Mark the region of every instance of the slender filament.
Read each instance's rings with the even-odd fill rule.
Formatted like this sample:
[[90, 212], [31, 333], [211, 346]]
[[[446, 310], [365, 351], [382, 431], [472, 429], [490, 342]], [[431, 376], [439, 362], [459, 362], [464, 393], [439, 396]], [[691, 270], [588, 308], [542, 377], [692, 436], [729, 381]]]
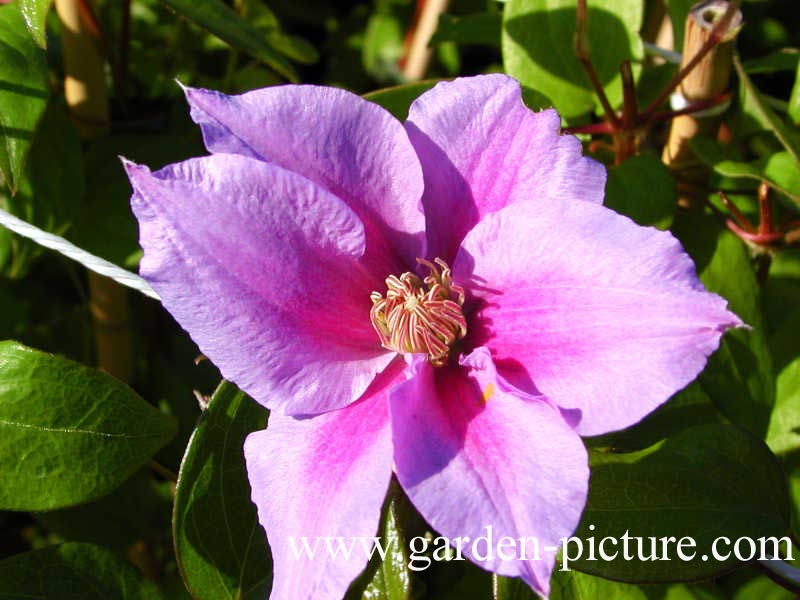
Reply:
[[370, 296], [373, 304], [370, 314], [370, 319], [383, 347], [401, 353], [426, 353], [434, 366], [445, 365], [452, 345], [466, 335], [466, 322], [462, 310], [465, 297], [463, 288], [453, 283], [451, 269], [442, 259], [436, 258], [433, 262], [418, 258], [418, 262], [430, 270], [430, 274], [423, 279], [411, 272], [406, 272], [399, 276], [391, 275], [386, 280], [387, 290], [385, 296], [375, 291]]

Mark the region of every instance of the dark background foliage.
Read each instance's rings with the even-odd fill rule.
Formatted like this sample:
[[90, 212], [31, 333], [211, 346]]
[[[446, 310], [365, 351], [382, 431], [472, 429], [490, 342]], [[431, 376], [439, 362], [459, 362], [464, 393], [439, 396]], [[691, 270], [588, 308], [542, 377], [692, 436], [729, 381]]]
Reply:
[[[693, 139], [692, 149], [706, 167], [699, 208], [690, 212], [676, 209], [682, 177], [659, 160], [669, 120], [648, 125], [631, 156], [614, 155], [602, 130], [603, 109], [574, 52], [576, 0], [452, 0], [431, 41], [433, 53], [426, 80], [504, 70], [521, 81], [531, 108], [554, 104], [596, 157], [610, 165], [606, 204], [640, 223], [672, 230], [692, 255], [705, 286], [723, 296], [752, 329], [730, 332], [702, 376], [642, 423], [626, 431], [588, 440], [593, 472], [589, 502], [578, 534], [589, 540], [589, 523], [605, 535], [690, 535], [707, 544], [716, 536], [797, 536], [800, 478], [800, 256], [791, 234], [769, 244], [745, 242], [726, 227], [733, 215], [714, 193], [721, 188], [749, 219], [759, 223], [758, 185], [769, 184], [773, 226], [797, 227], [800, 198], [800, 17], [795, 0], [743, 2], [744, 25], [736, 41], [740, 62], [731, 81], [732, 105], [723, 116], [723, 136]], [[248, 432], [265, 426], [266, 413], [220, 375], [156, 301], [122, 291], [128, 311], [99, 326], [97, 291], [80, 265], [0, 228], [0, 338], [16, 341], [0, 343], [0, 598], [265, 598], [270, 584], [270, 555], [250, 504], [240, 445]], [[198, 131], [189, 119], [179, 82], [233, 93], [289, 81], [340, 86], [368, 96], [402, 119], [410, 102], [433, 83], [407, 83], [398, 65], [419, 4], [410, 0], [99, 0], [95, 6], [94, 34], [106, 63], [105, 80], [111, 117], [103, 136], [87, 136], [73, 125], [63, 87], [65, 50], [59, 16], [47, 0], [15, 0], [0, 9], [0, 207], [121, 266], [135, 270], [140, 255], [135, 221], [128, 207], [130, 190], [117, 155], [156, 167], [205, 152]], [[702, 561], [579, 561], [554, 575], [552, 598], [699, 599], [795, 598], [797, 586], [753, 561]], [[588, 37], [599, 79], [616, 110], [622, 101], [618, 64], [630, 59], [641, 107], [653, 100], [677, 71], [675, 64], [656, 65], [644, 45], [663, 18], [671, 20], [679, 42], [690, 0], [590, 0]], [[411, 573], [403, 550], [381, 563], [373, 562], [351, 589], [349, 598], [523, 599], [533, 596], [520, 582], [493, 577], [466, 563], [435, 564], [428, 571]], [[381, 532], [400, 541], [428, 528], [394, 487], [386, 501]], [[91, 367], [104, 364], [110, 341], [124, 355], [126, 384]]]

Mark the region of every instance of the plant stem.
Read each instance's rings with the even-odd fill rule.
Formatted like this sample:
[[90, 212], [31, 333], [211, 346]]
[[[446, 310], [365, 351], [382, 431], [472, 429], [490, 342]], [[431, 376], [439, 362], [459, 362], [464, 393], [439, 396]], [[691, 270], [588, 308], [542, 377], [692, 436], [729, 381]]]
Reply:
[[588, 15], [587, 0], [578, 0], [576, 15], [576, 29], [575, 50], [577, 58], [587, 75], [598, 99], [602, 106], [608, 122], [612, 124], [615, 128], [619, 126], [620, 121], [609, 101], [607, 96], [591, 61], [587, 19]]

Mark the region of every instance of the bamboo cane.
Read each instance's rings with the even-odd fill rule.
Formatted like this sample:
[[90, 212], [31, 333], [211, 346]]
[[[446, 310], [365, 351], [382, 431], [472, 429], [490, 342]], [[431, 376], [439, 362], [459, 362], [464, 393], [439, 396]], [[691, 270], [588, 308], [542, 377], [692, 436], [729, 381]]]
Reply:
[[[109, 115], [105, 76], [104, 61], [98, 45], [99, 41], [88, 17], [92, 8], [90, 0], [55, 0], [55, 7], [61, 23], [61, 35], [65, 76], [64, 89], [66, 102], [75, 125], [83, 139], [91, 141], [108, 133]], [[90, 295], [90, 310], [92, 314], [98, 367], [123, 381], [130, 381], [133, 373], [133, 362], [129, 320], [128, 300], [125, 289], [106, 277], [90, 272], [88, 276]]]
[[[698, 135], [713, 135], [717, 132], [720, 122], [719, 110], [711, 110], [678, 116], [672, 120], [669, 136], [662, 155], [663, 162], [679, 176], [679, 206], [690, 209], [702, 206], [704, 202], [703, 183], [707, 177], [707, 171], [695, 157], [689, 145], [689, 140]], [[722, 34], [719, 41], [684, 79], [678, 89], [679, 95], [673, 97], [673, 108], [678, 109], [683, 107], [674, 105], [676, 98], [684, 104], [717, 98], [728, 86], [732, 65], [733, 43], [742, 23], [741, 11], [737, 11]], [[681, 67], [685, 66], [710, 39], [714, 26], [728, 8], [729, 3], [725, 0], [707, 0], [693, 6], [689, 12], [686, 23]]]

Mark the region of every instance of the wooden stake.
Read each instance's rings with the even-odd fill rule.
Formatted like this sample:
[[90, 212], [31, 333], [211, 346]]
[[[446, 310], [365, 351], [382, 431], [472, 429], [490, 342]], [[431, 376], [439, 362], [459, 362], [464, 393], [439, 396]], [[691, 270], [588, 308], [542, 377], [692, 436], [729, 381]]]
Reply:
[[[679, 175], [679, 205], [684, 208], [698, 208], [704, 204], [704, 194], [697, 189], [702, 189], [708, 174], [706, 168], [696, 159], [688, 143], [690, 139], [698, 135], [714, 135], [719, 127], [720, 116], [703, 110], [703, 112], [679, 116], [672, 120], [669, 137], [662, 154], [662, 161]], [[732, 63], [733, 42], [742, 24], [742, 13], [737, 10], [725, 30], [721, 33], [719, 41], [683, 80], [677, 90], [687, 103], [713, 99], [721, 95], [728, 86]], [[700, 50], [710, 41], [715, 24], [722, 18], [729, 6], [727, 0], [707, 0], [693, 6], [687, 17], [681, 67], [685, 67]]]
[[[106, 134], [109, 126], [109, 113], [106, 89], [104, 62], [94, 28], [86, 13], [92, 10], [90, 0], [55, 0], [55, 7], [61, 22], [61, 35], [65, 74], [65, 97], [72, 119], [82, 138], [86, 140], [96, 139]], [[123, 381], [130, 381], [133, 373], [133, 363], [127, 295], [124, 288], [103, 276], [90, 272], [88, 276], [90, 292], [90, 309], [93, 319], [98, 367]]]
[[104, 135], [107, 131], [109, 123], [109, 114], [105, 81], [104, 62], [99, 50], [98, 41], [93, 35], [93, 30], [82, 16], [82, 3], [77, 0], [55, 0], [55, 7], [61, 22], [61, 34], [63, 57], [65, 72], [65, 97], [76, 128], [84, 139], [93, 139]]
[[416, 81], [424, 77], [432, 56], [432, 50], [427, 46], [436, 29], [440, 15], [446, 11], [449, 0], [419, 0], [421, 4], [419, 10], [407, 51], [401, 62], [401, 72], [408, 81]]

